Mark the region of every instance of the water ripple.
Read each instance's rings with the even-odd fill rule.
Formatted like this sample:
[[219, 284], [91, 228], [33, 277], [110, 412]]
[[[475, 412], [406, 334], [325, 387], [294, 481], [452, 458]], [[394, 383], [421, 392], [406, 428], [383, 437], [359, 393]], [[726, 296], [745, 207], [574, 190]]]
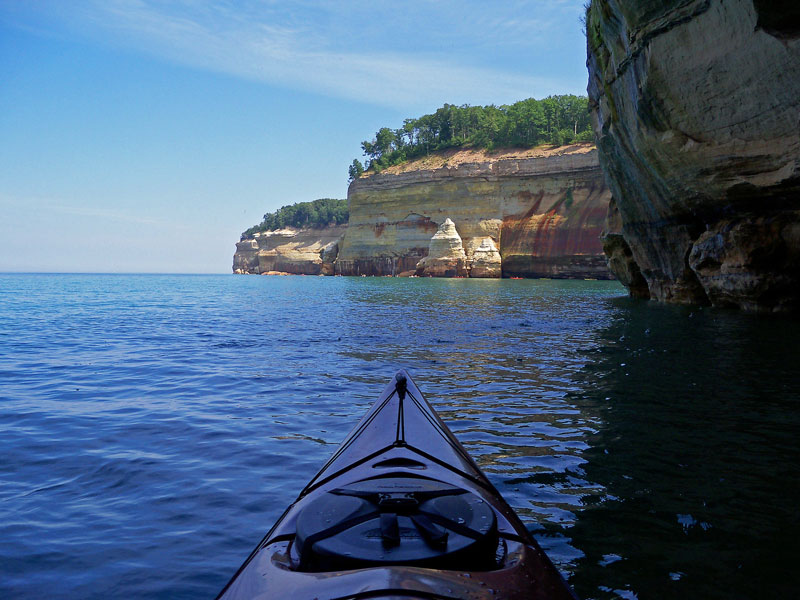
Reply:
[[717, 311], [689, 311], [622, 299], [619, 285], [604, 282], [413, 280], [376, 278], [0, 275], [0, 594], [15, 598], [211, 598], [372, 402], [397, 367], [407, 367], [438, 410], [584, 598], [792, 597], [797, 553], [800, 458], [797, 441], [800, 355], [798, 325]]

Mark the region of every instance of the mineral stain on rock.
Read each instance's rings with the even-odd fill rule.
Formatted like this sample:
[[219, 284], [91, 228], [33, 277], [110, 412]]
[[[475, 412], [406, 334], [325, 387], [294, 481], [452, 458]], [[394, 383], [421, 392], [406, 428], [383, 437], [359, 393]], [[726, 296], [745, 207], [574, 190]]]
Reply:
[[524, 215], [510, 215], [504, 219], [501, 233], [503, 266], [503, 272], [509, 276], [560, 277], [594, 277], [597, 272], [605, 269], [605, 258], [597, 252], [608, 202], [606, 186], [599, 181], [576, 190], [568, 187], [546, 212], [541, 212], [540, 208], [543, 198], [539, 197]]
[[[518, 276], [522, 277], [611, 278], [602, 251], [600, 236], [610, 195], [600, 170], [596, 150], [592, 144], [575, 144], [570, 146], [490, 154], [483, 151], [451, 151], [442, 164], [412, 163], [359, 178], [352, 183], [348, 193], [350, 220], [334, 267], [338, 275], [391, 275], [415, 273], [421, 275], [487, 277]], [[456, 250], [453, 233], [459, 237], [461, 250]]]
[[312, 274], [470, 277], [487, 278], [498, 277], [613, 278], [605, 263], [600, 237], [610, 196], [600, 169], [595, 146], [584, 143], [565, 146], [494, 152], [458, 150], [393, 167], [355, 179], [348, 192], [349, 218], [348, 226], [266, 232], [238, 242], [233, 267], [236, 273], [282, 272]]

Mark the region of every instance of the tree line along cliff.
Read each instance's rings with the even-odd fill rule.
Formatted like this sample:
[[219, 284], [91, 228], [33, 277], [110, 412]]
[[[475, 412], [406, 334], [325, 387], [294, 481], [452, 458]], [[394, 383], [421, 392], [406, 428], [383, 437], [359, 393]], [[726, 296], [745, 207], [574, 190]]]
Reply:
[[252, 238], [256, 233], [279, 230], [288, 227], [299, 229], [306, 228], [319, 228], [329, 226], [346, 225], [349, 217], [347, 201], [340, 199], [323, 198], [308, 202], [302, 202], [284, 206], [273, 212], [265, 214], [261, 223], [249, 228], [242, 233], [242, 239]]
[[366, 168], [356, 158], [351, 166], [347, 201], [323, 199], [283, 207], [244, 232], [235, 252], [233, 270], [237, 273], [282, 273], [362, 275], [417, 275], [470, 277], [610, 277], [599, 241], [609, 198], [593, 145], [584, 141], [592, 136], [587, 97], [560, 95], [537, 100], [532, 98], [504, 106], [457, 106], [446, 104], [432, 114], [406, 120], [399, 129], [380, 128], [373, 140], [361, 143], [367, 159]]
[[[366, 169], [376, 171], [426, 155], [452, 148], [470, 148], [491, 150], [496, 147], [530, 148], [544, 144], [559, 146], [575, 142], [592, 141], [593, 137], [589, 116], [587, 96], [555, 95], [539, 100], [531, 98], [508, 105], [496, 106], [444, 105], [433, 113], [416, 118], [405, 119], [402, 126], [396, 129], [385, 127], [378, 130], [372, 140], [363, 141], [361, 145], [366, 160]], [[349, 168], [350, 181], [359, 177], [365, 168], [357, 158]]]

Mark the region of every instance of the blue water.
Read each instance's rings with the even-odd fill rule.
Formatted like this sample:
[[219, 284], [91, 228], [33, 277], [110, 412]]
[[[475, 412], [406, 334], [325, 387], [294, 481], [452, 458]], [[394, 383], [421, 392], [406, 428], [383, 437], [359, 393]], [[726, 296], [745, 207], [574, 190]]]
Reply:
[[399, 367], [405, 367], [582, 596], [589, 598], [760, 598], [797, 596], [800, 529], [800, 322], [628, 300], [614, 282], [221, 276], [0, 275], [0, 598], [212, 598], [278, 516], [331, 453]]

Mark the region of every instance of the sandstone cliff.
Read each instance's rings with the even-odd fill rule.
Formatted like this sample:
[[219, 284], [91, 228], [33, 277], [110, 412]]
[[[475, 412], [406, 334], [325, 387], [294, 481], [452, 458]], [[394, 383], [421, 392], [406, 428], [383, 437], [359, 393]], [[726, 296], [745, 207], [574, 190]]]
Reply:
[[257, 233], [253, 239], [242, 240], [236, 244], [233, 266], [234, 273], [252, 274], [271, 273], [285, 273], [310, 275], [333, 274], [333, 265], [338, 249], [338, 244], [347, 227], [342, 225], [308, 229], [297, 229], [291, 228], [275, 231]]
[[[354, 275], [445, 274], [491, 277], [506, 276], [610, 278], [602, 251], [600, 236], [610, 196], [599, 167], [596, 150], [589, 144], [576, 144], [568, 147], [490, 154], [483, 151], [452, 151], [361, 177], [352, 183], [348, 193], [350, 220], [334, 266], [337, 274]], [[450, 265], [439, 256], [423, 261], [431, 249], [445, 251], [452, 252]], [[440, 235], [436, 231], [450, 218], [454, 228], [447, 225]]]
[[800, 308], [800, 20], [797, 3], [758, 0], [593, 0], [587, 15], [589, 93], [600, 156], [614, 197], [605, 244], [612, 268], [635, 295], [673, 302], [730, 305], [753, 311], [786, 311]]

